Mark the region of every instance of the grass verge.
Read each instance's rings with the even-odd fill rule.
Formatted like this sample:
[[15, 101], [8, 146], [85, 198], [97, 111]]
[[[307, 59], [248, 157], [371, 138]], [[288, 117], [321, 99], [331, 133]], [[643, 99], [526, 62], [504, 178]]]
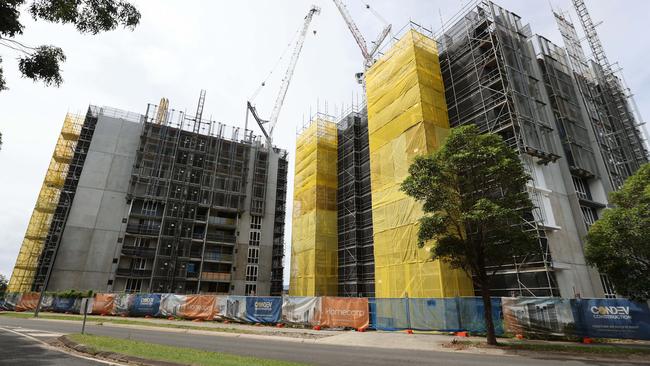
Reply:
[[67, 337], [75, 342], [82, 344], [96, 351], [105, 351], [138, 357], [146, 359], [173, 362], [182, 364], [206, 366], [231, 366], [250, 365], [273, 366], [282, 366], [301, 365], [303, 364], [283, 361], [240, 356], [222, 353], [205, 351], [194, 349], [162, 345], [138, 341], [101, 336], [75, 334]]
[[[583, 345], [561, 344], [520, 343], [506, 342], [499, 342], [498, 349], [511, 350], [516, 350], [540, 352], [568, 353], [581, 354], [604, 355], [650, 355], [650, 348], [644, 348], [625, 346], [601, 345], [597, 344]], [[463, 348], [463, 346], [486, 347], [485, 342], [465, 341], [457, 340], [452, 344], [447, 345], [451, 348], [455, 346], [458, 348]]]
[[[247, 334], [265, 334], [267, 333], [257, 332], [245, 329], [221, 327], [205, 327], [182, 324], [159, 323], [148, 321], [142, 321], [110, 317], [92, 316], [88, 316], [86, 321], [98, 323], [107, 323], [133, 325], [137, 325], [155, 327], [180, 329], [197, 330], [232, 333]], [[61, 315], [40, 313], [38, 318], [56, 320], [82, 321], [84, 316], [76, 315]], [[0, 316], [16, 318], [30, 319], [33, 318], [33, 313], [26, 313], [7, 312], [3, 313], [0, 313]]]
[[599, 345], [587, 345], [583, 346], [577, 345], [551, 344], [501, 343], [501, 347], [516, 350], [524, 350], [540, 352], [564, 352], [586, 354], [611, 355], [650, 355], [650, 349], [621, 346]]

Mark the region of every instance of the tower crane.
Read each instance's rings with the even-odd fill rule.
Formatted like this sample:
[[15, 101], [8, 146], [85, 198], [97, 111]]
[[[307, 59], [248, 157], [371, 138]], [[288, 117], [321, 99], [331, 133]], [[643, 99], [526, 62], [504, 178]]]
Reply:
[[[273, 132], [278, 120], [279, 114], [288, 90], [289, 85], [295, 69], [310, 24], [314, 15], [318, 15], [321, 9], [317, 5], [312, 5], [304, 19], [304, 22], [301, 28], [287, 69], [285, 75], [282, 80], [279, 93], [269, 119], [267, 120], [260, 118], [256, 109], [249, 100], [247, 103], [246, 126], [248, 123], [248, 115], [251, 114], [256, 121], [265, 137], [270, 148], [272, 145]], [[266, 124], [269, 128], [265, 127]]]
[[[369, 49], [363, 36], [354, 22], [344, 3], [340, 0], [333, 0], [361, 51], [364, 61], [364, 69], [368, 69], [372, 64], [374, 60], [374, 57], [379, 48], [390, 32], [392, 27], [390, 23], [384, 28], [375, 41], [370, 49]], [[357, 74], [357, 79], [359, 83], [363, 83], [363, 73]], [[369, 4], [365, 6], [369, 9]]]

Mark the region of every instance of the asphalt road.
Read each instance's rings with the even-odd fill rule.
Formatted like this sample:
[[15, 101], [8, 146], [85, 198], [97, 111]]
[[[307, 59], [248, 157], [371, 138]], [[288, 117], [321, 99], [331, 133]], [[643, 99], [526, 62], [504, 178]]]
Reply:
[[89, 359], [73, 356], [43, 345], [39, 340], [43, 340], [52, 336], [51, 334], [26, 330], [15, 332], [11, 328], [8, 330], [0, 327], [0, 365], [33, 366], [33, 365], [64, 366], [106, 365], [106, 363], [95, 362]]
[[[462, 365], [470, 366], [477, 365], [493, 365], [512, 366], [516, 365], [537, 366], [566, 365], [576, 366], [593, 365], [633, 365], [622, 361], [613, 362], [566, 360], [555, 355], [535, 358], [518, 356], [502, 356], [447, 352], [423, 351], [328, 345], [279, 341], [274, 339], [265, 340], [219, 335], [203, 335], [111, 327], [105, 326], [87, 325], [87, 333], [137, 340], [153, 343], [271, 359], [275, 359], [330, 366], [335, 365]], [[12, 365], [18, 365], [25, 358], [24, 365], [40, 365], [35, 358], [30, 362], [30, 357], [36, 357], [44, 351], [38, 349], [34, 355], [22, 350], [29, 345], [23, 340], [15, 340], [16, 336], [2, 334], [0, 341], [0, 364], [4, 364], [5, 356], [10, 358]], [[76, 324], [65, 322], [23, 319], [0, 317], [0, 327], [22, 327], [50, 332], [67, 333], [79, 333], [80, 323]], [[59, 365], [55, 363], [42, 363], [46, 365]], [[68, 366], [77, 364], [66, 362]]]

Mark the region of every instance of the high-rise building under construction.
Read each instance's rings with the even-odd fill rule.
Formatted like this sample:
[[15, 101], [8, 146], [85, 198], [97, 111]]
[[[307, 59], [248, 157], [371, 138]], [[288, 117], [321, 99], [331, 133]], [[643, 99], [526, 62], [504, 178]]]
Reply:
[[[648, 152], [628, 91], [607, 60], [583, 0], [573, 1], [594, 56], [594, 61], [587, 62], [574, 26], [565, 14], [554, 14], [564, 41], [564, 48], [533, 32], [519, 16], [487, 0], [477, 0], [468, 4], [436, 34], [411, 23], [366, 72], [367, 126], [363, 124], [352, 134], [362, 144], [349, 144], [350, 139], [338, 138], [339, 185], [338, 190], [338, 259], [327, 263], [338, 263], [339, 289], [326, 295], [393, 297], [442, 297], [472, 294], [476, 290], [462, 274], [429, 260], [426, 251], [416, 246], [416, 219], [422, 214], [418, 205], [398, 191], [398, 187], [415, 155], [430, 153], [442, 143], [446, 129], [472, 123], [483, 131], [498, 133], [519, 155], [526, 170], [532, 178], [527, 189], [535, 208], [526, 217], [527, 228], [537, 236], [540, 250], [520, 258], [504, 258], [492, 284], [494, 296], [612, 297], [615, 293], [608, 280], [585, 262], [583, 237], [608, 204], [607, 196], [648, 160]], [[369, 182], [356, 178], [354, 190], [342, 190], [348, 169], [362, 167], [364, 161], [370, 161]], [[373, 238], [350, 236], [350, 228], [368, 231]], [[373, 206], [367, 215], [358, 216], [359, 207]], [[360, 204], [356, 211], [350, 211], [348, 201]], [[319, 274], [311, 268], [302, 268], [302, 273]], [[341, 124], [347, 127], [350, 116], [344, 116]], [[366, 217], [370, 218], [372, 226], [362, 226]], [[354, 156], [354, 162], [346, 162], [344, 156]], [[297, 290], [296, 295], [311, 295]], [[363, 272], [349, 271], [363, 267]]]
[[282, 293], [287, 162], [287, 152], [267, 145], [250, 131], [232, 127], [200, 117], [204, 98], [203, 93], [195, 117], [169, 108], [164, 98], [160, 106], [149, 105], [144, 115], [107, 108], [90, 106], [85, 116], [67, 115], [9, 284], [9, 291], [65, 290], [70, 289], [127, 292], [215, 293], [277, 295]]

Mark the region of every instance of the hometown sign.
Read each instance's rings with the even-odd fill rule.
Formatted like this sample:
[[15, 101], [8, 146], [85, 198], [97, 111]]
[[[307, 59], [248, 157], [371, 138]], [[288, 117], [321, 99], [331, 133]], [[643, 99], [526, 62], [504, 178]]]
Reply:
[[650, 339], [650, 311], [648, 304], [634, 302], [624, 299], [583, 299], [579, 300], [574, 300], [573, 307], [574, 315], [578, 328], [577, 330], [580, 335], [597, 338], [601, 337], [616, 338], [645, 339]]

